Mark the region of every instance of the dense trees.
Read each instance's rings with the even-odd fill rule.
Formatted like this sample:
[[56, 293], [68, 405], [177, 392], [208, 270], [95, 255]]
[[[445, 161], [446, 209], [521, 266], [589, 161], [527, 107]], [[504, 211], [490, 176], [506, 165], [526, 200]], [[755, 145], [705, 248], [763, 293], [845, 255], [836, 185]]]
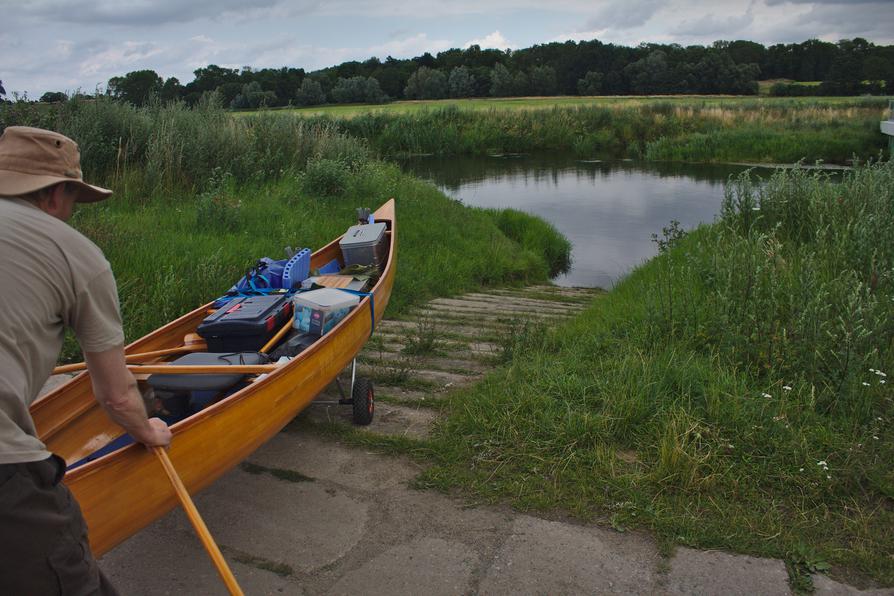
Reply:
[[67, 95], [63, 92], [46, 92], [40, 97], [39, 101], [45, 103], [52, 103], [65, 101], [68, 99]]
[[370, 77], [355, 76], [347, 78], [339, 78], [329, 95], [332, 101], [336, 103], [385, 103], [389, 98], [381, 89], [377, 79]]
[[156, 96], [163, 101], [179, 99], [195, 104], [205, 93], [216, 92], [223, 104], [238, 107], [313, 105], [329, 102], [381, 102], [393, 99], [429, 99], [490, 96], [632, 94], [700, 93], [705, 94], [755, 94], [758, 79], [823, 82], [819, 85], [777, 84], [772, 91], [778, 94], [842, 94], [894, 92], [894, 46], [877, 46], [861, 37], [836, 43], [812, 40], [794, 44], [762, 45], [748, 40], [718, 41], [709, 46], [681, 46], [677, 44], [641, 44], [635, 48], [603, 43], [598, 40], [555, 42], [512, 51], [482, 49], [477, 45], [401, 60], [390, 57], [347, 62], [314, 72], [309, 78], [301, 68], [256, 69], [246, 66], [240, 70], [212, 65], [194, 70], [195, 79], [184, 85], [174, 77], [165, 80], [152, 70], [135, 71], [109, 80], [108, 94], [140, 106]]
[[163, 87], [163, 80], [154, 70], [140, 70], [128, 73], [122, 77], [114, 77], [108, 81], [107, 91], [112, 96], [137, 106], [145, 105], [153, 97], [158, 96]]
[[448, 80], [448, 90], [450, 98], [459, 98], [470, 97], [476, 95], [475, 88], [475, 77], [465, 65], [452, 68]]
[[440, 71], [431, 69], [425, 66], [422, 66], [410, 76], [404, 91], [404, 97], [407, 99], [441, 99], [448, 96], [448, 78]]
[[326, 96], [319, 82], [307, 76], [303, 81], [295, 96], [296, 103], [301, 106], [306, 106], [323, 104], [326, 100]]

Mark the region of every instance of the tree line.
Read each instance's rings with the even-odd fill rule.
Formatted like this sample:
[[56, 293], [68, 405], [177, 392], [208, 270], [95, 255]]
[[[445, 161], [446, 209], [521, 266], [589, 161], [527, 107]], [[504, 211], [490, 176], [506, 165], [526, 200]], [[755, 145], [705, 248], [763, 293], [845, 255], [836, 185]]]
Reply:
[[[478, 45], [400, 60], [389, 56], [383, 61], [374, 57], [364, 61], [350, 61], [306, 74], [303, 68], [255, 69], [248, 66], [238, 69], [210, 65], [194, 71], [195, 79], [183, 85], [175, 76], [165, 79], [152, 70], [134, 71], [109, 80], [105, 93], [138, 106], [154, 97], [163, 101], [182, 100], [193, 105], [206, 94], [215, 91], [223, 105], [236, 109], [331, 103], [379, 103], [400, 99], [423, 99], [575, 95], [713, 94], [756, 94], [761, 79], [788, 79], [770, 88], [773, 95], [854, 95], [868, 93], [894, 93], [894, 46], [880, 46], [859, 37], [834, 43], [811, 39], [806, 42], [765, 46], [749, 40], [718, 41], [710, 45], [644, 44], [634, 47], [603, 43], [598, 40], [542, 44], [519, 50], [481, 49]], [[40, 100], [53, 101], [65, 98], [62, 92], [46, 93]], [[797, 84], [808, 81], [820, 84]]]

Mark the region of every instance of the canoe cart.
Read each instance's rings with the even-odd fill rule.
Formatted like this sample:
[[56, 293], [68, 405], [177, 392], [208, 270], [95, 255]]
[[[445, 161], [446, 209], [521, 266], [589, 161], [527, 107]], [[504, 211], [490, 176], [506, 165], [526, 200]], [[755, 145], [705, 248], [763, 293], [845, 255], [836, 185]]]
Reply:
[[334, 384], [340, 396], [339, 400], [314, 400], [312, 405], [350, 405], [352, 409], [352, 422], [357, 425], [368, 425], [373, 421], [375, 407], [374, 390], [372, 380], [366, 377], [357, 377], [357, 361], [355, 357], [350, 364], [350, 381], [348, 392], [345, 391], [344, 382], [338, 375], [334, 380]]
[[[397, 248], [395, 209], [393, 198], [373, 213], [374, 220], [386, 224], [378, 281], [364, 293], [357, 306], [320, 338], [290, 360], [279, 364], [241, 364], [225, 366], [171, 365], [171, 360], [204, 346], [188, 344], [214, 303], [205, 304], [125, 347], [129, 367], [140, 383], [153, 374], [247, 375], [238, 390], [170, 425], [173, 441], [167, 453], [186, 490], [194, 495], [240, 463], [278, 432], [350, 365], [350, 397], [346, 396], [340, 381], [341, 403], [352, 404], [355, 422], [368, 425], [374, 411], [374, 390], [368, 379], [357, 377], [356, 358], [386, 309], [394, 283]], [[31, 404], [31, 411], [39, 437], [49, 449], [71, 463], [64, 481], [77, 498], [87, 522], [92, 550], [98, 557], [177, 506], [179, 498], [156, 454], [138, 444], [123, 442], [124, 431], [110, 419], [94, 399], [89, 374], [84, 371]], [[338, 238], [310, 255], [310, 269], [319, 269], [335, 260], [344, 265]], [[289, 331], [284, 327], [277, 336]]]

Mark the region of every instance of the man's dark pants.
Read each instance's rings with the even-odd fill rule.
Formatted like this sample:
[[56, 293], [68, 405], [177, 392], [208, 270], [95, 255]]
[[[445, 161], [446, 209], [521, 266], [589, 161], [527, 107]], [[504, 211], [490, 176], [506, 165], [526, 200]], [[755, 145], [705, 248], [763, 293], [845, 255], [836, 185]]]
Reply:
[[64, 460], [54, 456], [44, 461], [18, 464], [0, 464], [0, 570], [0, 594], [27, 596], [117, 594], [96, 564], [89, 547], [86, 524], [79, 506], [69, 490], [61, 482], [65, 469]]

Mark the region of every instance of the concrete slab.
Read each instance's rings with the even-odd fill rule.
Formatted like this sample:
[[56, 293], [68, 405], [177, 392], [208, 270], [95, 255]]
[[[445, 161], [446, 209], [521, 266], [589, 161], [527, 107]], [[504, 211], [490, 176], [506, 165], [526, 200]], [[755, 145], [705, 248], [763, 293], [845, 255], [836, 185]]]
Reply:
[[[424, 438], [430, 435], [430, 427], [436, 416], [436, 412], [429, 408], [411, 407], [389, 404], [380, 400], [375, 403], [375, 413], [372, 423], [367, 426], [355, 426], [356, 430], [382, 435], [404, 436], [414, 438]], [[352, 409], [348, 406], [320, 404], [307, 409], [304, 415], [316, 422], [338, 422], [348, 426], [353, 426]]]
[[[179, 528], [180, 522], [174, 524], [159, 521], [132, 537], [104, 556], [99, 562], [100, 566], [121, 594], [136, 596], [179, 596], [183, 594], [224, 595], [228, 593], [221, 579], [206, 552], [192, 531], [186, 532]], [[297, 594], [296, 586], [287, 578], [267, 570], [237, 562], [238, 555], [226, 549], [223, 554], [245, 594]]]
[[599, 528], [583, 527], [524, 516], [520, 516], [513, 525], [511, 534], [499, 550], [480, 584], [479, 594], [655, 594], [658, 587], [657, 565], [660, 559], [656, 548], [651, 541], [637, 534], [623, 534]]
[[304, 433], [290, 432], [281, 432], [248, 458], [251, 463], [273, 468], [293, 470], [315, 479], [325, 479], [328, 483], [338, 485], [356, 491], [378, 491], [405, 485], [419, 474], [422, 467], [402, 458], [384, 457], [363, 450], [344, 447], [335, 442]]
[[410, 407], [390, 404], [379, 401], [376, 405], [376, 410], [373, 422], [367, 427], [357, 427], [362, 431], [377, 434], [403, 436], [414, 438], [427, 438], [430, 434], [431, 426], [438, 414], [430, 408]]
[[427, 596], [449, 596], [470, 592], [473, 569], [479, 562], [478, 554], [463, 543], [428, 537], [424, 537], [389, 549], [357, 569], [346, 573], [327, 593], [332, 595], [411, 596], [423, 593]]
[[843, 584], [823, 575], [813, 573], [812, 577], [814, 588], [813, 596], [894, 596], [894, 589], [872, 589], [862, 590]]
[[779, 560], [752, 557], [745, 555], [735, 555], [719, 551], [701, 551], [680, 547], [672, 558], [666, 584], [667, 593], [673, 595], [684, 595], [751, 596], [758, 594], [765, 596], [787, 596], [791, 594], [788, 584], [788, 576], [784, 563]]
[[268, 474], [249, 474], [237, 468], [195, 498], [196, 505], [216, 539], [220, 544], [268, 561], [288, 566], [294, 571], [309, 572], [337, 561], [361, 539], [368, 516], [368, 503], [312, 481], [296, 482], [280, 479]]

